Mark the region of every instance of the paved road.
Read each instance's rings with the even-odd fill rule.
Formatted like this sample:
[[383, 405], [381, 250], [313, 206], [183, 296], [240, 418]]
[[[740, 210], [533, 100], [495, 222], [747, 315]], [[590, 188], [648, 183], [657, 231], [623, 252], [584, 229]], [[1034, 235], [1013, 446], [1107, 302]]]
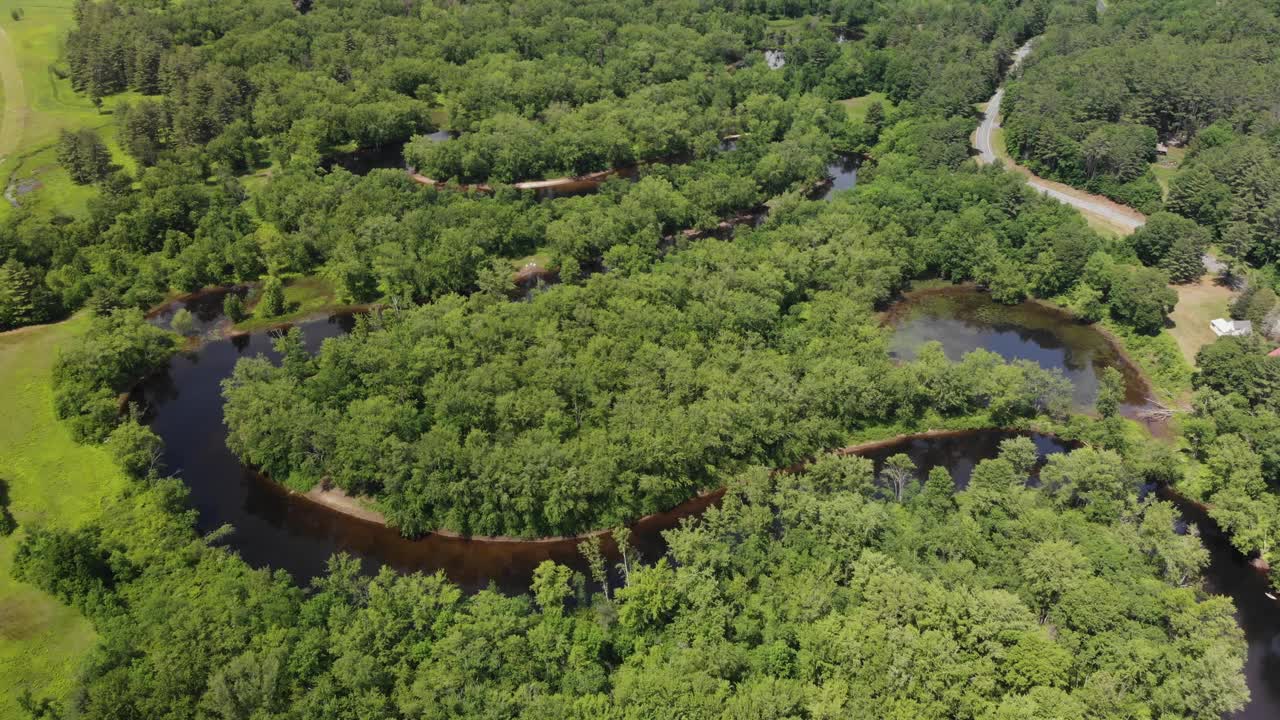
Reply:
[[[975, 146], [980, 152], [980, 163], [985, 164], [995, 163], [997, 157], [994, 151], [993, 138], [994, 131], [999, 125], [1000, 110], [1004, 94], [1004, 86], [1001, 85], [989, 101], [982, 121], [975, 136]], [[1017, 49], [1013, 55], [1013, 62], [1006, 74], [1011, 73], [1019, 67], [1032, 48], [1035, 37]]]
[[[1132, 232], [1145, 223], [1145, 216], [1133, 209], [1097, 195], [1093, 195], [1065, 185], [1040, 178], [1024, 168], [1016, 166], [1012, 168], [1027, 176], [1028, 185], [1040, 192], [1059, 201], [1073, 206], [1085, 213], [1099, 218], [1125, 232]], [[979, 153], [978, 160], [980, 164], [991, 164], [997, 160], [993, 139], [994, 130], [1000, 126], [999, 118], [1004, 91], [1003, 84], [988, 102], [985, 114], [974, 136], [974, 144]], [[1034, 42], [1034, 37], [1014, 52], [1010, 72], [1016, 69], [1028, 55]]]

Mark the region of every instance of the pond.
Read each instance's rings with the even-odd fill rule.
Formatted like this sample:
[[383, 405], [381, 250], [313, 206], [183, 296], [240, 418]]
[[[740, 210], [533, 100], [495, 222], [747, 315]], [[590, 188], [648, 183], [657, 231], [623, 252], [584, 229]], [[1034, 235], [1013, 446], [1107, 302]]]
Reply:
[[832, 29], [837, 44], [843, 44], [861, 39], [865, 36], [865, 32], [862, 27], [845, 27], [839, 26]]
[[825, 191], [821, 196], [821, 200], [831, 200], [837, 192], [852, 189], [856, 186], [858, 170], [862, 161], [861, 156], [846, 154], [839, 154], [834, 162], [828, 164], [827, 171], [829, 180], [825, 186]]
[[403, 158], [404, 143], [398, 143], [375, 148], [362, 148], [349, 152], [340, 153], [325, 159], [321, 163], [321, 168], [327, 171], [340, 167], [353, 174], [363, 176], [376, 169], [405, 169], [406, 164]]
[[906, 359], [914, 358], [919, 348], [928, 341], [939, 341], [948, 359], [957, 360], [967, 353], [980, 348], [994, 352], [1007, 360], [1030, 360], [1046, 368], [1059, 369], [1074, 385], [1073, 401], [1078, 408], [1089, 409], [1096, 399], [1100, 372], [1108, 366], [1120, 370], [1125, 383], [1125, 396], [1121, 411], [1131, 417], [1149, 406], [1149, 388], [1138, 369], [1098, 329], [1074, 320], [1064, 311], [1036, 303], [1026, 302], [1011, 306], [996, 303], [986, 294], [972, 287], [949, 286], [909, 293], [890, 308], [884, 322], [895, 330], [889, 345], [893, 354]]

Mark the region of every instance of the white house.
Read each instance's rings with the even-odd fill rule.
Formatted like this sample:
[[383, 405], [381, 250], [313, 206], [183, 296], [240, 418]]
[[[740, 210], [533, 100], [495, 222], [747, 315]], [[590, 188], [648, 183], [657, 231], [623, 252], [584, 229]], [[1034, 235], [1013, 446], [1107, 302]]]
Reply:
[[1252, 334], [1252, 323], [1249, 321], [1239, 321], [1219, 318], [1212, 320], [1210, 324], [1213, 331], [1217, 336], [1246, 336]]

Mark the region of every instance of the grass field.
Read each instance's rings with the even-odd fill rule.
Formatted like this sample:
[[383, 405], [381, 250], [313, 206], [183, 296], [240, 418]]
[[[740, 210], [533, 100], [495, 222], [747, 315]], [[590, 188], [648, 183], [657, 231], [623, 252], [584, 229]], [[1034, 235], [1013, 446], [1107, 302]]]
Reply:
[[862, 121], [865, 117], [867, 109], [873, 102], [880, 102], [886, 112], [893, 110], [895, 106], [883, 92], [873, 92], [862, 96], [840, 100], [840, 104], [844, 106], [850, 118], [855, 121]]
[[1233, 296], [1233, 291], [1217, 283], [1212, 275], [1207, 275], [1197, 283], [1174, 286], [1178, 294], [1178, 304], [1169, 316], [1174, 325], [1168, 331], [1175, 339], [1183, 355], [1190, 364], [1194, 365], [1195, 356], [1201, 347], [1214, 341], [1216, 337], [1208, 325], [1212, 319], [1227, 317], [1228, 304]]
[[91, 625], [78, 613], [32, 587], [14, 581], [9, 575], [13, 554], [24, 525], [35, 523], [60, 526], [76, 526], [95, 516], [103, 500], [117, 492], [127, 482], [103, 449], [78, 445], [52, 413], [50, 369], [58, 347], [87, 327], [86, 315], [63, 323], [0, 334], [0, 448], [0, 476], [8, 483], [12, 511], [21, 526], [16, 534], [0, 540], [0, 719], [7, 720], [25, 717], [15, 702], [21, 689], [30, 689], [35, 696], [65, 698], [72, 689], [78, 665], [96, 639]]
[[[100, 110], [87, 98], [74, 92], [68, 79], [58, 77], [54, 70], [60, 64], [66, 33], [73, 24], [72, 9], [75, 0], [43, 0], [38, 5], [16, 0], [0, 0], [0, 72], [3, 76], [5, 119], [0, 131], [0, 188], [7, 188], [14, 181], [17, 200], [25, 206], [71, 213], [83, 212], [87, 199], [95, 192], [90, 188], [75, 185], [57, 164], [54, 145], [61, 130], [89, 127], [100, 130], [117, 163], [132, 170], [133, 164], [116, 142], [112, 111], [119, 103], [137, 98], [128, 94], [106, 99]], [[20, 6], [24, 13], [21, 20], [14, 20], [9, 13]], [[12, 210], [8, 202], [0, 202], [0, 218]], [[16, 67], [17, 79], [10, 78]]]
[[551, 255], [547, 252], [543, 251], [539, 251], [532, 254], [511, 260], [510, 264], [515, 271], [519, 271], [527, 265], [532, 264], [537, 265], [544, 268], [551, 267], [552, 263]]
[[771, 19], [766, 22], [766, 28], [770, 31], [785, 31], [798, 30], [808, 26], [820, 24], [825, 24], [823, 20], [816, 16], [807, 15], [797, 18], [793, 18], [783, 17]]

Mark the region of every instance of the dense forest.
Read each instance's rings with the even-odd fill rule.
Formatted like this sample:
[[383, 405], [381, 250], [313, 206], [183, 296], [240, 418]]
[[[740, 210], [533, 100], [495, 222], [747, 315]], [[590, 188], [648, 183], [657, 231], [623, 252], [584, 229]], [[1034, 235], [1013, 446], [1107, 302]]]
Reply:
[[[695, 173], [659, 172], [678, 192], [660, 202], [687, 209], [683, 217], [617, 218], [646, 234], [716, 219], [732, 205], [745, 210], [773, 194], [819, 180], [834, 148], [864, 151], [879, 128], [850, 120], [833, 99], [882, 88], [909, 115], [960, 115], [994, 85], [1002, 60], [1016, 41], [1039, 29], [1043, 9], [977, 3], [953, 14], [894, 9], [868, 26], [866, 39], [838, 45], [828, 25], [799, 25], [783, 39], [801, 63], [774, 73], [760, 59], [767, 23], [751, 11], [683, 3], [547, 2], [516, 8], [500, 1], [447, 7], [399, 2], [307, 3], [305, 14], [284, 2], [247, 0], [162, 9], [153, 3], [110, 0], [77, 4], [78, 25], [67, 40], [67, 68], [76, 88], [96, 98], [128, 90], [143, 97], [121, 109], [121, 144], [140, 165], [135, 177], [103, 163], [91, 132], [66, 137], [65, 160], [76, 178], [102, 186], [86, 218], [19, 215], [0, 228], [0, 324], [11, 326], [47, 320], [85, 304], [146, 307], [172, 289], [189, 290], [291, 272], [328, 272], [351, 283], [343, 291], [360, 300], [379, 293], [377, 277], [347, 278], [352, 261], [371, 264], [368, 236], [376, 237], [385, 265], [446, 265], [447, 282], [427, 278], [381, 291], [412, 291], [416, 300], [474, 285], [478, 255], [520, 256], [536, 245], [557, 243], [537, 219], [513, 222], [512, 198], [455, 212], [475, 214], [447, 221], [453, 233], [484, 234], [466, 245], [416, 211], [431, 198], [414, 199], [401, 176], [383, 178], [392, 200], [342, 203], [358, 179], [319, 170], [322, 159], [347, 150], [401, 144], [441, 124], [463, 134], [452, 142], [410, 141], [405, 156], [439, 177], [504, 181], [660, 159], [714, 161], [722, 135], [746, 133], [740, 150]], [[564, 203], [535, 211], [565, 216], [562, 228], [593, 226], [603, 207]], [[254, 172], [270, 176], [269, 190], [248, 201]], [[828, 8], [847, 22], [861, 18], [856, 8]], [[938, 75], [974, 78], [966, 83], [948, 82]], [[900, 32], [908, 18], [920, 32]]]
[[908, 481], [900, 502], [874, 476], [869, 459], [824, 457], [806, 473], [773, 475], [761, 467], [742, 472], [719, 510], [668, 534], [671, 551], [664, 558], [627, 558], [612, 586], [595, 546], [590, 580], [550, 561], [538, 569], [528, 595], [509, 598], [489, 589], [467, 598], [439, 576], [382, 574], [370, 579], [341, 558], [305, 593], [280, 574], [256, 571], [193, 536], [176, 481], [154, 481], [107, 510], [101, 524], [74, 532], [34, 532], [15, 560], [18, 574], [86, 610], [104, 635], [85, 672], [78, 717], [214, 718], [408, 717], [562, 718], [759, 717], [1061, 718], [1142, 716], [1212, 720], [1244, 704], [1243, 643], [1227, 598], [1198, 599], [1192, 580], [1208, 558], [1196, 536], [1175, 533], [1175, 510], [1165, 502], [1135, 503], [1134, 487], [1145, 471], [1112, 452], [1086, 449], [1050, 458], [1038, 490], [1024, 487], [1037, 453], [1026, 438], [1007, 443], [999, 459], [980, 462], [966, 491], [957, 493], [943, 468]]
[[920, 419], [928, 413], [950, 416], [984, 413], [995, 426], [1043, 413], [1062, 416], [1070, 389], [1034, 364], [1006, 365], [991, 353], [976, 353], [953, 367], [937, 352], [915, 363], [894, 364], [873, 311], [911, 276], [933, 271], [955, 280], [979, 280], [1016, 302], [1033, 290], [1050, 297], [1089, 283], [1108, 292], [1089, 296], [1105, 310], [1136, 323], [1163, 319], [1165, 280], [1110, 260], [1108, 245], [1062, 205], [1035, 196], [1009, 176], [996, 172], [914, 170], [905, 174], [880, 169], [855, 197], [776, 210], [759, 230], [741, 230], [733, 240], [704, 239], [669, 254], [646, 273], [613, 268], [580, 284], [552, 287], [521, 304], [492, 293], [447, 298], [411, 311], [371, 317], [351, 337], [329, 340], [317, 359], [287, 349], [282, 367], [246, 359], [226, 385], [229, 444], [245, 461], [302, 490], [326, 478], [350, 493], [378, 496], [391, 521], [411, 535], [438, 528], [483, 535], [556, 535], [593, 529], [673, 506], [742, 461], [785, 466], [824, 448], [839, 447], [857, 429]]
[[[1184, 419], [1188, 463], [1117, 416], [1119, 374], [1109, 371], [1094, 416], [1075, 413], [1063, 374], [980, 349], [956, 361], [930, 343], [910, 362], [891, 356], [880, 311], [917, 278], [977, 285], [1002, 304], [1042, 298], [1128, 335], [1158, 335], [1178, 297], [1168, 284], [1196, 273], [1204, 247], [1234, 234], [1266, 235], [1266, 213], [1237, 209], [1269, 200], [1226, 183], [1240, 153], [1257, 152], [1245, 183], [1263, 184], [1272, 152], [1261, 110], [1241, 99], [1227, 116], [1079, 119], [1107, 145], [1132, 149], [1181, 132], [1194, 149], [1174, 188], [1208, 178], [1215, 216], [1174, 203], [1130, 239], [1098, 234], [1072, 209], [1032, 192], [1018, 175], [970, 161], [969, 135], [1017, 46], [1043, 33], [1025, 75], [1010, 89], [1009, 148], [1034, 166], [1031, 117], [1071, 93], [1043, 57], [1120, 53], [1118, 37], [1170, 39], [1249, 77], [1266, 63], [1269, 15], [1222, 38], [1193, 10], [1150, 13], [1146, 1], [1098, 16], [1092, 2], [821, 2], [289, 0], [83, 0], [59, 71], [92, 99], [129, 95], [116, 129], [136, 172], [112, 165], [94, 131], [65, 133], [58, 153], [71, 178], [98, 191], [84, 215], [16, 211], [0, 227], [0, 329], [48, 321], [84, 308], [87, 329], [55, 361], [51, 403], [79, 442], [102, 443], [129, 486], [79, 528], [23, 524], [12, 573], [82, 611], [99, 635], [65, 702], [25, 694], [20, 705], [36, 718], [966, 718], [1217, 718], [1246, 704], [1245, 647], [1230, 599], [1207, 592], [1200, 578], [1209, 554], [1171, 505], [1142, 490], [1165, 483], [1209, 503], [1240, 549], [1277, 559], [1277, 366], [1248, 341], [1219, 342], [1203, 351], [1193, 418]], [[366, 305], [353, 331], [308, 354], [297, 329], [277, 334], [281, 362], [245, 357], [222, 386], [228, 446], [248, 465], [296, 491], [327, 485], [370, 499], [399, 532], [539, 537], [615, 527], [616, 559], [596, 537], [580, 544], [586, 572], [545, 562], [524, 594], [466, 593], [439, 574], [362, 573], [358, 560], [334, 555], [326, 574], [303, 586], [282, 570], [252, 568], [224, 545], [230, 526], [200, 535], [182, 478], [166, 476], [161, 443], [126, 393], [189, 343], [142, 312], [181, 291], [248, 283], [266, 322], [281, 314], [284, 279], [321, 278], [341, 303]], [[879, 471], [869, 459], [826, 453], [851, 441], [937, 426], [1051, 428], [1078, 448], [1041, 461], [1027, 437], [1009, 440], [964, 483], [898, 455]], [[724, 485], [724, 502], [666, 534], [666, 553], [643, 558], [627, 543], [626, 523]], [[580, 197], [539, 196], [512, 183], [616, 168], [635, 169]], [[514, 298], [513, 261], [538, 254], [560, 282]], [[844, 154], [860, 158], [857, 190], [815, 200], [830, 163]], [[403, 146], [400, 167], [349, 173], [341, 157]], [[1256, 281], [1236, 314], [1268, 318], [1277, 298]], [[1144, 172], [1097, 188], [1144, 203]], [[1265, 267], [1267, 240], [1252, 241], [1237, 257]], [[845, 103], [873, 96], [861, 113]]]
[[[1200, 351], [1193, 413], [1181, 423], [1193, 449], [1197, 470], [1179, 488], [1209, 505], [1212, 516], [1229, 529], [1239, 550], [1280, 566], [1277, 491], [1280, 486], [1280, 460], [1275, 457], [1280, 358], [1266, 357], [1280, 334], [1277, 263], [1280, 259], [1280, 153], [1277, 149], [1277, 118], [1280, 22], [1272, 9], [1251, 3], [1207, 4], [1123, 3], [1095, 18], [1053, 25], [1036, 44], [1023, 75], [1010, 87], [1006, 123], [1010, 152], [1038, 173], [1097, 191], [1154, 214], [1131, 239], [1141, 262], [1165, 270], [1175, 282], [1197, 281], [1205, 270], [1199, 257], [1211, 247], [1226, 264], [1230, 282], [1243, 289], [1231, 306], [1231, 317], [1253, 322], [1254, 338], [1224, 338]], [[1152, 170], [1157, 141], [1186, 154], [1163, 193]]]
[[1208, 504], [1213, 517], [1232, 532], [1232, 541], [1241, 552], [1260, 558], [1271, 568], [1275, 578], [1280, 572], [1280, 460], [1280, 357], [1267, 357], [1268, 345], [1255, 338], [1223, 338], [1203, 349], [1197, 359], [1200, 369], [1196, 381], [1198, 389], [1192, 416], [1181, 423], [1199, 464], [1179, 485], [1180, 490]]

